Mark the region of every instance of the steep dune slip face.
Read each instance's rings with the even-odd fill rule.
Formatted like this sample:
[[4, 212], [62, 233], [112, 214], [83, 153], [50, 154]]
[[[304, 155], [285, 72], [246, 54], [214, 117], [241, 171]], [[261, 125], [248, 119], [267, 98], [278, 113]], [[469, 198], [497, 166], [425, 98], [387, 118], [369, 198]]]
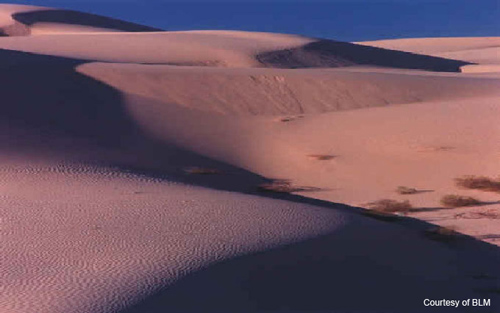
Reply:
[[400, 51], [388, 50], [342, 42], [330, 40], [319, 40], [295, 49], [291, 49], [266, 53], [257, 56], [258, 60], [267, 65], [274, 67], [296, 68], [309, 67], [340, 67], [356, 65], [367, 65], [394, 68], [419, 69], [423, 70], [447, 72], [460, 72], [460, 67], [470, 63], [462, 61], [432, 57], [425, 55], [419, 55]]
[[458, 75], [434, 75], [421, 72], [386, 71], [371, 69], [337, 69], [333, 70], [319, 69], [314, 70], [304, 69], [291, 70], [273, 69], [246, 69], [182, 68], [170, 66], [92, 63], [78, 67], [78, 71], [127, 93], [139, 95], [172, 105], [209, 112], [232, 115], [285, 115], [321, 113], [400, 104], [417, 103], [434, 100], [445, 100], [471, 98], [481, 94], [485, 96], [498, 94], [498, 81], [493, 79], [469, 78]]

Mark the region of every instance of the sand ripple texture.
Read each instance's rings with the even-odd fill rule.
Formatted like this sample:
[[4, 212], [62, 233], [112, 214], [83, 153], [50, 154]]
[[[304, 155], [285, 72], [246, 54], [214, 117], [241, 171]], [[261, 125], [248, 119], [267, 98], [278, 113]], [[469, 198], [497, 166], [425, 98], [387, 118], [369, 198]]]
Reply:
[[10, 167], [0, 169], [1, 258], [0, 279], [1, 283], [0, 313], [36, 313], [111, 312], [126, 307], [191, 272], [230, 257], [263, 250], [330, 232], [342, 226], [348, 218], [341, 213], [316, 207], [156, 181], [130, 175], [113, 174], [113, 170], [102, 170], [55, 166], [46, 168], [26, 167]]

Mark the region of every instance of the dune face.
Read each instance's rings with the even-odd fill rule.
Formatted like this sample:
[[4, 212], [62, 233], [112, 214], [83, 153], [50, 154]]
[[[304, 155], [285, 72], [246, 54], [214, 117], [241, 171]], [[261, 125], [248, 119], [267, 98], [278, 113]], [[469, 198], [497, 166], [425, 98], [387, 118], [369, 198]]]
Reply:
[[[496, 177], [499, 172], [500, 77], [490, 70], [500, 61], [488, 52], [497, 39], [423, 39], [379, 44], [388, 49], [281, 34], [222, 31], [153, 32], [146, 27], [81, 13], [17, 5], [0, 5], [0, 27], [6, 36], [0, 39], [0, 242], [0, 313], [21, 313], [304, 312], [421, 313], [424, 299], [492, 299], [485, 312], [498, 312], [500, 277], [500, 240], [498, 192], [459, 187], [453, 180], [464, 175]], [[361, 209], [382, 198], [409, 202], [414, 207], [408, 212], [389, 215]], [[480, 199], [471, 207], [444, 208], [439, 200], [450, 193]], [[474, 312], [477, 308], [458, 307], [449, 312]], [[466, 50], [487, 50], [487, 59]]]
[[349, 43], [340, 42], [329, 40], [320, 40], [305, 45], [299, 48], [265, 53], [258, 56], [259, 61], [266, 65], [274, 67], [296, 68], [313, 67], [342, 67], [356, 65], [363, 65], [396, 68], [419, 69], [432, 71], [451, 72], [459, 72], [462, 65], [470, 64], [466, 62], [437, 58], [421, 55], [416, 55], [408, 53], [362, 46]]
[[27, 36], [32, 34], [49, 33], [63, 33], [109, 31], [143, 32], [160, 31], [158, 29], [106, 17], [69, 10], [61, 10], [30, 6], [2, 4], [0, 4], [0, 35], [5, 36]]
[[358, 44], [370, 46], [397, 50], [430, 55], [439, 57], [448, 58], [470, 62], [476, 64], [480, 64], [477, 66], [471, 65], [461, 68], [467, 72], [499, 72], [498, 68], [500, 51], [500, 38], [496, 37], [475, 38], [433, 38], [411, 39], [384, 40], [368, 42], [362, 42]]

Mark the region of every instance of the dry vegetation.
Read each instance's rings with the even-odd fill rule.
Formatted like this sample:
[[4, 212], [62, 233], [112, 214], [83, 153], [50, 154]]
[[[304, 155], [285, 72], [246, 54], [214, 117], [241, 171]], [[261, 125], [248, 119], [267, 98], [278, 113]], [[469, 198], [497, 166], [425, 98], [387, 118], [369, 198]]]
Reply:
[[312, 191], [319, 191], [320, 189], [315, 187], [297, 186], [293, 185], [289, 180], [274, 180], [268, 183], [260, 184], [257, 188], [258, 191], [264, 192], [287, 193], [299, 192]]
[[326, 161], [331, 160], [335, 158], [337, 156], [331, 155], [327, 155], [311, 154], [313, 155], [308, 155], [308, 158], [313, 159], [311, 160]]
[[390, 213], [406, 213], [412, 210], [412, 206], [408, 200], [403, 201], [399, 201], [388, 199], [383, 199], [368, 204], [368, 208], [372, 210], [377, 212]]
[[500, 219], [500, 212], [498, 212], [494, 209], [490, 210], [475, 212], [466, 212], [458, 214], [456, 214], [453, 216], [457, 219]]
[[383, 212], [374, 210], [365, 210], [364, 209], [363, 214], [369, 217], [384, 221], [395, 221], [401, 218], [400, 216], [390, 213]]
[[299, 119], [303, 118], [305, 116], [298, 115], [300, 116], [290, 116], [284, 117], [279, 119], [280, 122], [289, 122]]
[[457, 232], [457, 228], [454, 226], [445, 227], [443, 226], [439, 226], [435, 227], [425, 231], [425, 235], [431, 239], [435, 240], [440, 241], [448, 242], [456, 240], [461, 237], [461, 233]]
[[399, 186], [396, 190], [397, 193], [401, 195], [410, 195], [419, 193], [419, 189], [418, 191], [417, 189], [404, 186]]
[[500, 192], [500, 179], [495, 180], [488, 177], [480, 176], [463, 176], [455, 179], [456, 186], [467, 189], [472, 189], [491, 192]]
[[187, 167], [189, 168], [185, 168], [184, 171], [186, 174], [193, 175], [214, 175], [223, 173], [220, 170], [211, 168], [191, 167]]
[[440, 202], [444, 207], [449, 208], [463, 207], [479, 205], [483, 203], [479, 200], [475, 198], [467, 196], [453, 195], [446, 195], [441, 198]]

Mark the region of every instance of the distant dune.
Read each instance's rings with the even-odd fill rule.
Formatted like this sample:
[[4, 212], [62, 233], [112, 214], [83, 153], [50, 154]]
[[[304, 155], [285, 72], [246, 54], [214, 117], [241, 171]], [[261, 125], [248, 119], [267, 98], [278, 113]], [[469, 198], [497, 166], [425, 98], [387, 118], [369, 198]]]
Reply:
[[63, 10], [32, 6], [4, 4], [0, 4], [0, 36], [24, 36], [40, 34], [57, 33], [99, 32], [106, 31], [122, 31], [131, 32], [160, 31], [155, 28], [136, 24], [115, 19], [91, 14], [68, 10]]
[[[0, 237], [0, 313], [198, 313], [345, 312], [422, 313], [423, 299], [491, 299], [491, 312], [498, 312], [500, 277], [499, 194], [490, 190], [466, 189], [455, 183], [455, 178], [470, 175], [489, 177], [493, 185], [500, 171], [499, 154], [500, 78], [495, 71], [500, 63], [496, 38], [410, 39], [356, 44], [291, 35], [232, 31], [193, 31], [169, 32], [89, 14], [45, 8], [0, 4], [0, 131]], [[408, 203], [406, 212], [374, 212], [372, 203], [383, 198]], [[450, 194], [477, 198], [472, 207], [446, 208], [439, 201]], [[470, 312], [461, 306], [450, 311]]]
[[[488, 65], [490, 65], [490, 71], [499, 71], [498, 65], [500, 64], [500, 37], [486, 37], [482, 38], [466, 37], [461, 38], [433, 38], [383, 40], [366, 42], [360, 42], [359, 44], [367, 45], [380, 48], [391, 49], [429, 55], [439, 57], [466, 61], [476, 64], [481, 64], [481, 72], [485, 72]], [[475, 66], [467, 66], [466, 69], [473, 69]]]

